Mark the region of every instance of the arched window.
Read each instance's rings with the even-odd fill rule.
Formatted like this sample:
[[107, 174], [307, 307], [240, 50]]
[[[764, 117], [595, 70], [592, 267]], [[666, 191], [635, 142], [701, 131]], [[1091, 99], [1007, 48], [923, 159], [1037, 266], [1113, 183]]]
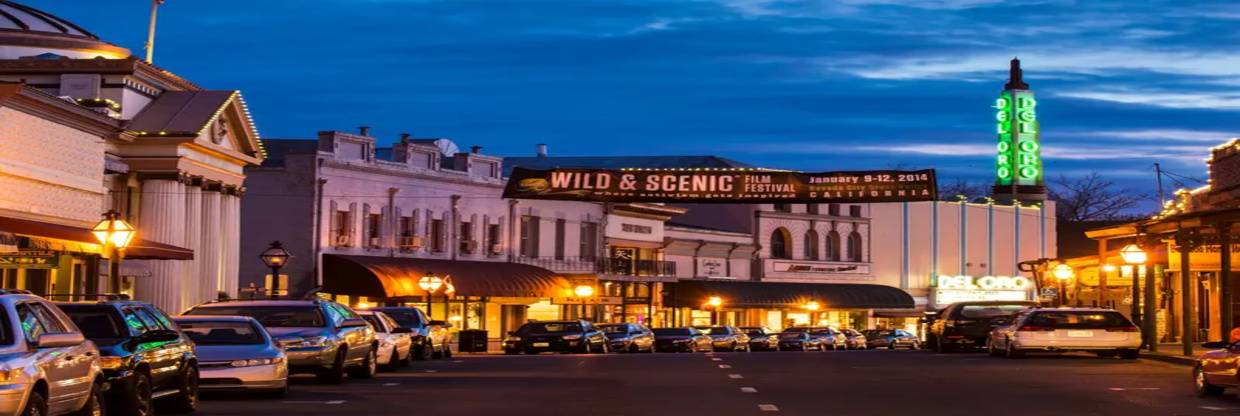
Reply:
[[820, 260], [819, 255], [819, 243], [818, 234], [813, 230], [809, 230], [804, 237], [804, 258], [810, 260]]
[[770, 248], [771, 258], [787, 259], [791, 259], [790, 247], [791, 243], [790, 233], [786, 229], [781, 227], [775, 230], [772, 234], [770, 240]]
[[862, 238], [860, 233], [853, 231], [848, 238], [848, 257], [849, 261], [858, 262], [862, 262]]
[[839, 233], [833, 230], [834, 231], [829, 232], [826, 240], [827, 254], [827, 260], [838, 261], [841, 259], [841, 237]]

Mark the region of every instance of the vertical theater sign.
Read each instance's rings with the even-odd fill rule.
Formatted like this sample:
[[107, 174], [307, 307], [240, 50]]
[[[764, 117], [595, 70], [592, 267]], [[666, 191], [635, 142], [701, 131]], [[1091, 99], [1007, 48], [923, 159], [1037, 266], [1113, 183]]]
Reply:
[[1046, 192], [1044, 184], [1042, 160], [1040, 154], [1040, 126], [1036, 116], [1037, 102], [1028, 84], [1024, 82], [1019, 59], [1012, 59], [1009, 81], [995, 102], [997, 127], [997, 139], [996, 180], [993, 191], [999, 200], [1038, 201], [1045, 200]]

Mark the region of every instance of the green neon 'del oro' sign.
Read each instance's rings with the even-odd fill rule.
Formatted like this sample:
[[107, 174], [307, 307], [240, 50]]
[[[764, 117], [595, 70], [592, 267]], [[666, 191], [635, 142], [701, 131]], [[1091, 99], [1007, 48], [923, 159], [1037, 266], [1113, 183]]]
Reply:
[[997, 127], [997, 137], [996, 184], [1001, 186], [1022, 185], [1040, 185], [1043, 179], [1042, 163], [1040, 155], [1039, 126], [1036, 116], [1036, 102], [1032, 92], [1021, 90], [1009, 90], [1001, 93], [995, 104]]

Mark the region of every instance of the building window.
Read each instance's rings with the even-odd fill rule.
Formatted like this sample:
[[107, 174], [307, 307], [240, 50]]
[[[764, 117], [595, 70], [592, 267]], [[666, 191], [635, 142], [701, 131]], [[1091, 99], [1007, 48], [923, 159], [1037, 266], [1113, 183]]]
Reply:
[[820, 214], [820, 204], [812, 203], [806, 205], [807, 213], [811, 214], [816, 215]]
[[841, 258], [841, 247], [840, 234], [834, 230], [828, 233], [826, 241], [827, 253], [827, 259], [833, 261], [839, 261]]
[[828, 215], [831, 216], [840, 216], [840, 209], [839, 204], [828, 204]]
[[555, 250], [554, 255], [556, 260], [563, 260], [565, 256], [566, 220], [562, 219], [557, 219], [555, 225]]
[[472, 253], [476, 250], [478, 243], [473, 238], [473, 234], [472, 223], [462, 221], [459, 225], [459, 248], [460, 252], [465, 254]]
[[431, 240], [430, 245], [433, 252], [444, 252], [444, 224], [442, 219], [432, 219], [430, 222], [430, 231], [429, 236]]
[[790, 234], [786, 229], [781, 227], [775, 230], [772, 234], [770, 240], [770, 258], [787, 259], [791, 258], [789, 251], [791, 245]]
[[596, 257], [598, 250], [598, 223], [590, 222], [582, 222], [581, 226], [579, 250], [579, 256], [584, 259], [588, 260], [592, 260]]
[[772, 204], [774, 205], [774, 209], [775, 211], [780, 212], [791, 213], [792, 211], [792, 204], [787, 204], [775, 203], [777, 204]]
[[860, 233], [853, 231], [848, 238], [848, 261], [861, 262], [862, 260], [862, 238]]
[[368, 214], [366, 217], [366, 221], [367, 241], [368, 247], [382, 247], [381, 234], [381, 215], [377, 214]]
[[502, 247], [500, 233], [500, 224], [489, 224], [487, 227], [487, 239], [489, 246], [490, 254], [495, 255], [500, 254], [500, 250]]
[[820, 260], [819, 256], [818, 237], [817, 231], [809, 230], [804, 237], [804, 258], [811, 260]]
[[861, 217], [862, 215], [862, 207], [859, 205], [850, 205], [849, 208], [849, 216], [854, 217]]
[[539, 251], [538, 247], [539, 243], [538, 235], [540, 218], [532, 216], [523, 216], [521, 220], [520, 241], [520, 251], [522, 256], [533, 258], [539, 257]]
[[351, 245], [351, 231], [350, 227], [351, 221], [349, 211], [336, 211], [333, 216], [334, 226], [332, 232], [332, 238], [334, 246], [341, 247], [347, 247]]

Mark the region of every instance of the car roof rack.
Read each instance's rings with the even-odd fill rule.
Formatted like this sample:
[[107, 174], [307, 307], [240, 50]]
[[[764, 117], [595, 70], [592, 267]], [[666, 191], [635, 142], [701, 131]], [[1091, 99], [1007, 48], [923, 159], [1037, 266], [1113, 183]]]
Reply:
[[132, 299], [127, 294], [119, 293], [65, 293], [61, 294], [44, 294], [39, 296], [51, 299], [52, 298], [63, 298], [67, 297], [69, 302], [85, 301], [94, 300], [102, 302], [111, 301], [127, 301]]

